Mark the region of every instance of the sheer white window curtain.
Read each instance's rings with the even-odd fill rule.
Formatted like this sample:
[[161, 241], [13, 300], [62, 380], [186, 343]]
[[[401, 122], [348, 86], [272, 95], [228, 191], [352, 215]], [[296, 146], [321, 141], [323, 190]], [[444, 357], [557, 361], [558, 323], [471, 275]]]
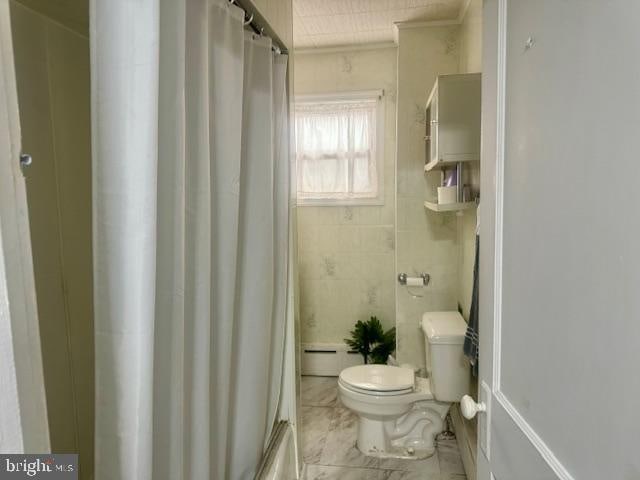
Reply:
[[353, 201], [379, 198], [381, 193], [379, 179], [380, 173], [378, 155], [378, 136], [383, 134], [378, 131], [380, 102], [377, 96], [368, 98], [344, 99], [297, 100], [295, 109], [296, 145], [296, 159], [298, 175], [298, 201], [304, 204], [306, 200]]
[[94, 254], [96, 369], [96, 480], [156, 480], [253, 479], [276, 416], [280, 389], [288, 283], [289, 175], [286, 79], [287, 57], [271, 52], [271, 40], [244, 31], [244, 12], [226, 0], [92, 0], [91, 11], [94, 219]]

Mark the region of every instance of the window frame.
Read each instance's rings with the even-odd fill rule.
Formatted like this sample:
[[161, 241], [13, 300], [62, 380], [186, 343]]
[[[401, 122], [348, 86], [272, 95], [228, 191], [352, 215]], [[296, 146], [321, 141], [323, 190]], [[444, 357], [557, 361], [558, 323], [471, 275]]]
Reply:
[[[384, 197], [385, 144], [384, 140], [385, 134], [385, 103], [384, 90], [378, 90], [355, 91], [315, 94], [305, 94], [295, 95], [294, 104], [313, 103], [342, 103], [351, 101], [376, 99], [376, 167], [378, 186], [376, 197], [368, 198], [302, 198], [297, 195], [299, 180], [296, 173], [295, 184], [297, 206], [384, 206]], [[298, 171], [298, 155], [295, 151], [296, 171]]]

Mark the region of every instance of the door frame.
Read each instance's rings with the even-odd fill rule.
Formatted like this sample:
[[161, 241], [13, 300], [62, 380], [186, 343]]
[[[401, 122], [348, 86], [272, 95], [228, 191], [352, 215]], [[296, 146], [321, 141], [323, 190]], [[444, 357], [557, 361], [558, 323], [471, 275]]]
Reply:
[[502, 259], [505, 147], [506, 83], [508, 0], [483, 0], [483, 36], [482, 141], [481, 189], [483, 193], [480, 228], [480, 344], [479, 401], [485, 403], [488, 411], [478, 417], [478, 480], [487, 480], [495, 478], [491, 472], [491, 426], [492, 410], [500, 409], [506, 413], [558, 478], [562, 480], [574, 480], [574, 478], [521, 414], [501, 389], [502, 299]]
[[49, 433], [36, 298], [25, 182], [20, 165], [21, 142], [17, 92], [11, 31], [9, 0], [0, 0], [0, 333], [0, 404], [4, 405], [0, 413], [0, 448], [3, 453], [48, 453], [50, 449]]

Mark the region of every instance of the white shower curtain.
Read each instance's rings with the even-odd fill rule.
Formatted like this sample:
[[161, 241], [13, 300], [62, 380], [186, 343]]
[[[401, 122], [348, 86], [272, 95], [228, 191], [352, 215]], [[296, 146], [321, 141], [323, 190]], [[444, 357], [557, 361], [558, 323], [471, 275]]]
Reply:
[[253, 479], [277, 414], [281, 384], [288, 282], [289, 170], [286, 81], [287, 57], [271, 53], [271, 40], [244, 31], [243, 11], [223, 0], [91, 0], [91, 41], [93, 106], [94, 259], [96, 354], [96, 480], [154, 480]]

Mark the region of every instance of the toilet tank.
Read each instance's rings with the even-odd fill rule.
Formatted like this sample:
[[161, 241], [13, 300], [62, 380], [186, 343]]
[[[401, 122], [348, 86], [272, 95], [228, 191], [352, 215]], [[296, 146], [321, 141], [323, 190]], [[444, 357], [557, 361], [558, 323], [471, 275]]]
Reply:
[[458, 312], [448, 311], [446, 312], [428, 312], [423, 315], [421, 326], [424, 333], [427, 369], [430, 380], [431, 390], [436, 400], [444, 402], [459, 402], [462, 396], [469, 393], [470, 373], [470, 365], [463, 353], [463, 345], [467, 324]]

